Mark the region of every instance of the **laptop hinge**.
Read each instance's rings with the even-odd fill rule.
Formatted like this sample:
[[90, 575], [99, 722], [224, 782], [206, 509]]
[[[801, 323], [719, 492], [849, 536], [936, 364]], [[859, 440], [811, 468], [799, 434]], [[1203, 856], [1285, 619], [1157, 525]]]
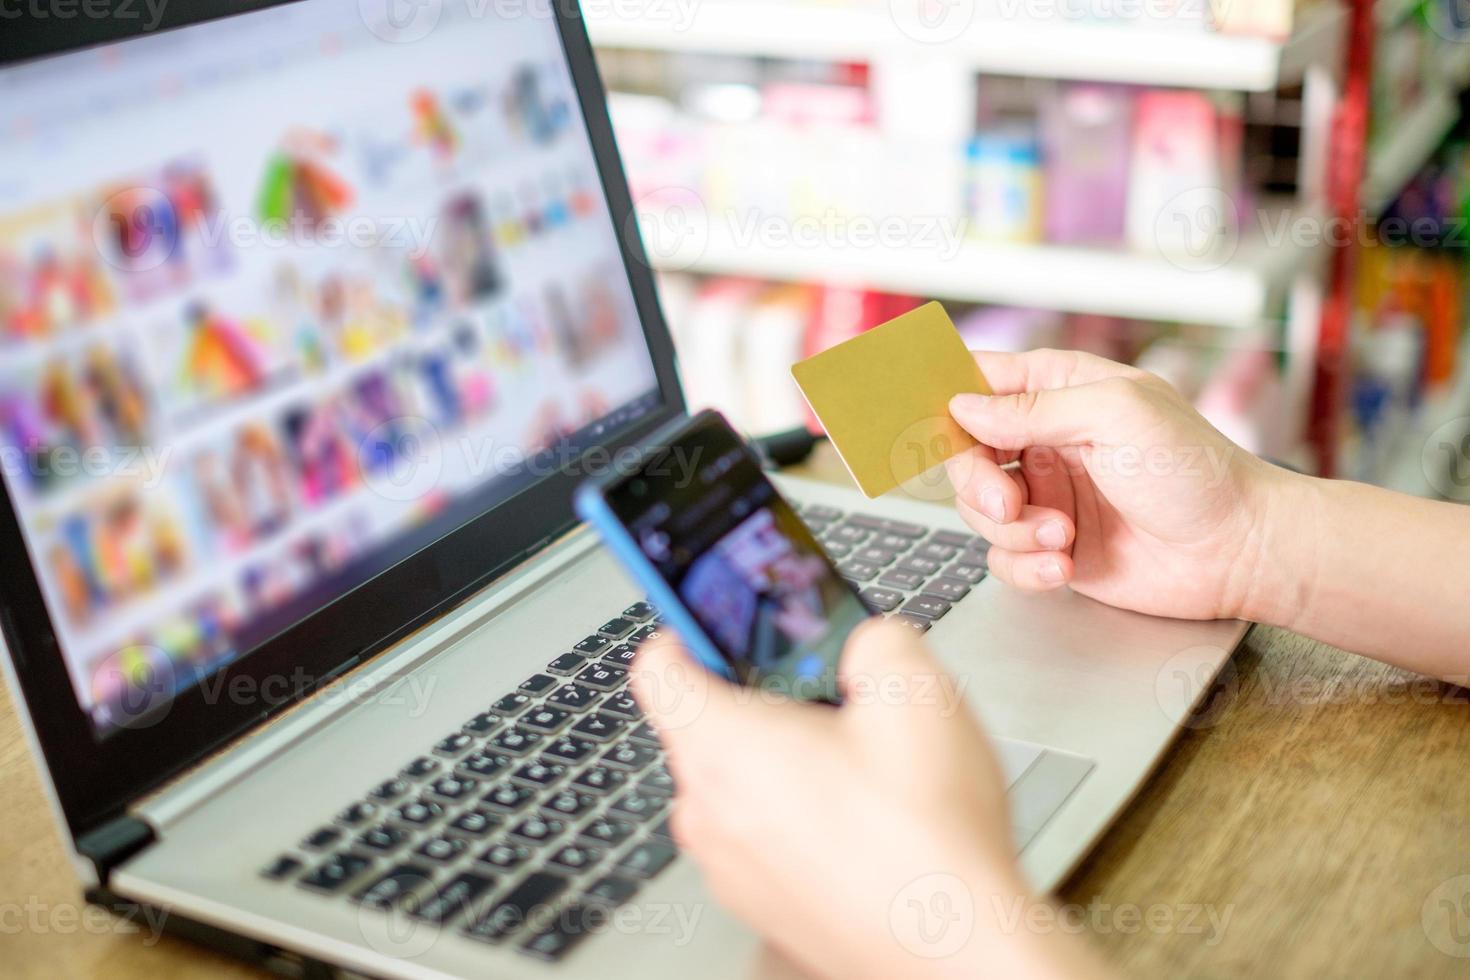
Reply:
[[116, 818], [81, 836], [76, 843], [77, 851], [92, 862], [96, 870], [98, 883], [105, 884], [108, 880], [110, 871], [151, 844], [156, 839], [152, 828], [145, 822], [131, 815], [125, 815]]

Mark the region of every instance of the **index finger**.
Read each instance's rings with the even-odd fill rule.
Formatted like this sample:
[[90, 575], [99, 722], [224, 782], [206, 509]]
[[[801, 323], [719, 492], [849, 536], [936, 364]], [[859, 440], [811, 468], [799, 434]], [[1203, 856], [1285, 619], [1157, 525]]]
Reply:
[[1135, 377], [1144, 373], [1135, 368], [1081, 351], [1040, 349], [1019, 353], [973, 351], [982, 373], [997, 395], [1007, 395], [1031, 391], [1077, 386], [1115, 377]]

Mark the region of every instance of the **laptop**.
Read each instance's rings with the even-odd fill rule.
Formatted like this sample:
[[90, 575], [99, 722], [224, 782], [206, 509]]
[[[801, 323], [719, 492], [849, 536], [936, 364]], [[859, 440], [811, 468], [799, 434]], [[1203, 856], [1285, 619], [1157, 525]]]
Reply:
[[[661, 620], [571, 510], [576, 485], [686, 410], [585, 29], [575, 5], [199, 0], [99, 19], [11, 21], [0, 71], [0, 550], [7, 558], [0, 596], [7, 673], [85, 895], [95, 903], [151, 906], [170, 931], [293, 976], [745, 976], [767, 968], [757, 939], [712, 902], [667, 830], [673, 786], [657, 738], [626, 691], [627, 666]], [[1243, 635], [1240, 623], [1186, 624], [1118, 612], [1074, 595], [1022, 596], [985, 577], [985, 549], [950, 509], [912, 500], [867, 501], [845, 488], [782, 477], [779, 484], [833, 551], [862, 559], [932, 623], [928, 636], [996, 740], [1007, 774], [1021, 863], [1039, 890], [1059, 884], [1143, 782]]]

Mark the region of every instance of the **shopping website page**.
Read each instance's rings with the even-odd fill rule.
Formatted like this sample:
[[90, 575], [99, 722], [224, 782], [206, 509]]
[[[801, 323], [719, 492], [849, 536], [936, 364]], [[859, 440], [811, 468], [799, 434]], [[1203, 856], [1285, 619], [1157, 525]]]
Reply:
[[4, 477], [79, 700], [102, 734], [180, 691], [434, 539], [535, 481], [534, 460], [591, 433], [603, 435], [658, 407], [655, 373], [554, 22], [542, 11], [499, 20], [492, 7], [449, 4], [431, 34], [405, 42], [362, 20], [357, 3], [315, 0], [0, 71], [0, 451]]

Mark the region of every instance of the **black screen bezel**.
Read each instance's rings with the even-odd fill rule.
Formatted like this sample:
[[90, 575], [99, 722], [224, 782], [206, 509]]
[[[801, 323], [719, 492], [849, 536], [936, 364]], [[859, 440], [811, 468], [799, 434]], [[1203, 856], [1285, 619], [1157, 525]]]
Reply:
[[[59, 804], [75, 839], [121, 813], [129, 803], [311, 693], [312, 687], [272, 704], [209, 702], [199, 686], [178, 694], [162, 719], [150, 727], [122, 728], [101, 740], [75, 696], [7, 488], [0, 480], [0, 554], [10, 557], [0, 585], [0, 622], [22, 696]], [[369, 659], [575, 527], [571, 496], [583, 477], [572, 467], [538, 482], [393, 566], [221, 670], [209, 682], [223, 691], [238, 676], [255, 683], [281, 676], [314, 678], [316, 688]], [[604, 92], [584, 23], [575, 5], [552, 2], [552, 10], [585, 122], [634, 298], [654, 363], [661, 404], [601, 445], [610, 450], [647, 446], [653, 432], [686, 413], [670, 335], [662, 314], [649, 261], [638, 236], [634, 206], [613, 135]], [[145, 34], [133, 25], [119, 20], [33, 20], [6, 22], [1, 66]], [[188, 4], [169, 4], [158, 30], [172, 30], [207, 21], [310, 0], [193, 0]]]

